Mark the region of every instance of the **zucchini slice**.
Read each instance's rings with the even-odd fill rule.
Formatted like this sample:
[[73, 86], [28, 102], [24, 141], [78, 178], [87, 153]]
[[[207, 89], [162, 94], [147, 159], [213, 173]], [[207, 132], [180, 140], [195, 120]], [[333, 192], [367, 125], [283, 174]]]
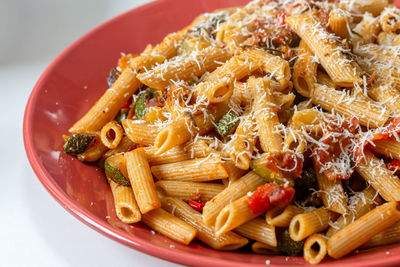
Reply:
[[106, 176], [114, 182], [124, 186], [130, 186], [130, 182], [128, 178], [127, 179], [128, 176], [126, 168], [126, 162], [125, 157], [121, 154], [115, 154], [115, 155], [108, 157], [105, 161], [104, 165]]

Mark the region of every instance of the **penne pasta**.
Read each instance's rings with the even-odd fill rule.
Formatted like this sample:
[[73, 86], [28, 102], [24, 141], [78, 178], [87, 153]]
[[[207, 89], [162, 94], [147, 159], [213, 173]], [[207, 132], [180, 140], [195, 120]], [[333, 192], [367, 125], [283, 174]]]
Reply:
[[235, 200], [240, 198], [250, 191], [254, 191], [256, 188], [264, 183], [264, 179], [259, 176], [253, 172], [248, 173], [239, 179], [233, 182], [221, 192], [213, 198], [208, 202], [206, 204], [203, 209], [203, 220], [206, 225], [212, 225], [217, 217], [219, 213], [226, 205]]
[[373, 155], [371, 152], [365, 151], [364, 154], [365, 155], [363, 159], [356, 168], [357, 172], [375, 189], [384, 200], [389, 201], [400, 201], [400, 179], [387, 169], [384, 163]]
[[229, 232], [221, 236], [217, 237], [214, 235], [214, 231], [213, 227], [205, 225], [201, 218], [201, 214], [192, 209], [184, 202], [181, 200], [167, 197], [162, 199], [163, 208], [172, 213], [179, 218], [192, 226], [197, 229], [197, 238], [211, 247], [215, 249], [222, 250], [234, 250], [244, 246], [248, 243], [247, 239], [236, 234], [232, 232]]
[[161, 205], [160, 201], [157, 195], [155, 186], [151, 172], [150, 167], [146, 158], [145, 152], [141, 149], [135, 149], [135, 150], [125, 153], [127, 168], [129, 179], [139, 207], [142, 214], [144, 214], [152, 210], [159, 208]]
[[302, 39], [318, 59], [332, 80], [339, 86], [353, 86], [353, 83], [360, 84], [362, 83], [362, 79], [357, 75], [357, 67], [353, 66], [338, 47], [335, 38], [330, 35], [320, 24], [319, 22], [308, 13], [289, 16], [285, 21]]
[[108, 179], [114, 199], [116, 213], [118, 218], [123, 222], [128, 224], [135, 223], [141, 221], [142, 216], [138, 207], [133, 193], [131, 188], [127, 186], [120, 185], [116, 183], [110, 179]]
[[221, 159], [213, 157], [209, 157], [207, 158], [203, 158], [184, 161], [173, 163], [159, 165], [151, 167], [151, 171], [155, 177], [159, 180], [172, 180], [185, 181], [200, 182], [205, 181], [216, 180], [226, 178], [230, 175], [229, 174], [226, 165]]
[[306, 239], [303, 250], [304, 258], [306, 261], [312, 264], [317, 264], [321, 262], [325, 257], [327, 253], [327, 238], [322, 235], [318, 234], [314, 234]]
[[298, 241], [302, 240], [311, 235], [322, 231], [328, 228], [330, 221], [334, 218], [334, 214], [325, 208], [320, 208], [315, 210], [297, 215], [293, 217], [291, 221], [289, 226], [289, 230], [290, 236], [293, 240]]
[[259, 218], [255, 218], [255, 219], [241, 225], [234, 230], [237, 233], [248, 238], [272, 247], [272, 248], [276, 248], [277, 244], [277, 241], [275, 231], [275, 227], [267, 224], [263, 219]]
[[344, 256], [365, 243], [372, 237], [388, 228], [400, 219], [400, 211], [396, 202], [388, 202], [372, 210], [339, 231], [329, 238], [328, 243], [328, 255], [336, 259], [340, 258]]
[[293, 217], [297, 215], [298, 214], [304, 213], [304, 209], [293, 205], [290, 205], [284, 208], [278, 207], [271, 210], [266, 213], [266, 222], [270, 225], [278, 227], [281, 227], [288, 228]]
[[199, 200], [205, 202], [210, 200], [222, 191], [224, 190], [225, 186], [221, 184], [211, 183], [188, 182], [182, 181], [167, 180], [163, 180], [155, 183], [157, 187], [161, 188], [167, 196], [173, 197], [187, 201], [191, 199], [194, 200]]
[[187, 245], [196, 237], [197, 231], [195, 228], [160, 208], [151, 211], [143, 215], [142, 219], [143, 223], [165, 236], [174, 240], [180, 243]]
[[381, 201], [377, 193], [373, 187], [369, 186], [364, 190], [354, 195], [350, 200], [350, 204], [349, 213], [345, 214], [341, 216], [331, 225], [326, 234], [327, 237], [330, 237], [344, 227], [360, 217], [381, 203]]

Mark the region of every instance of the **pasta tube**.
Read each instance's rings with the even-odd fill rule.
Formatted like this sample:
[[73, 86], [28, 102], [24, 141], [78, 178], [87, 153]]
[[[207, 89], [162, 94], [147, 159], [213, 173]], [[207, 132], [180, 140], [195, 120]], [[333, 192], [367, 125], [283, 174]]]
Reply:
[[361, 84], [362, 80], [357, 73], [357, 67], [354, 66], [355, 62], [350, 63], [336, 43], [334, 37], [333, 37], [308, 13], [289, 16], [285, 21], [301, 38], [308, 46], [313, 53], [317, 58], [333, 81], [339, 86], [348, 87], [353, 86], [353, 83]]
[[229, 232], [221, 236], [217, 237], [214, 234], [214, 228], [206, 225], [202, 220], [200, 213], [194, 210], [187, 204], [181, 200], [174, 198], [166, 197], [162, 199], [162, 204], [163, 208], [172, 213], [179, 218], [192, 226], [197, 229], [197, 238], [208, 245], [212, 248], [220, 250], [235, 250], [246, 245], [249, 241], [247, 239], [236, 234], [232, 232]]
[[340, 258], [344, 256], [365, 243], [372, 237], [388, 228], [400, 219], [400, 211], [396, 202], [388, 202], [372, 210], [339, 231], [329, 238], [328, 243], [328, 255], [336, 259]]
[[206, 204], [203, 209], [203, 220], [206, 225], [212, 225], [221, 210], [227, 205], [231, 202], [243, 196], [250, 191], [254, 191], [256, 188], [264, 183], [264, 179], [253, 172], [248, 173], [239, 179], [233, 182], [221, 192], [213, 198], [208, 202]]
[[144, 214], [152, 210], [159, 208], [161, 205], [159, 198], [158, 198], [155, 186], [151, 172], [150, 167], [146, 158], [145, 152], [141, 149], [135, 149], [135, 150], [125, 153], [127, 168], [129, 179], [139, 207], [142, 214]]
[[143, 215], [142, 222], [151, 228], [155, 230], [163, 235], [176, 241], [183, 244], [187, 245], [196, 237], [197, 231], [196, 229], [187, 223], [176, 217], [172, 215], [163, 209], [159, 208], [151, 211]]

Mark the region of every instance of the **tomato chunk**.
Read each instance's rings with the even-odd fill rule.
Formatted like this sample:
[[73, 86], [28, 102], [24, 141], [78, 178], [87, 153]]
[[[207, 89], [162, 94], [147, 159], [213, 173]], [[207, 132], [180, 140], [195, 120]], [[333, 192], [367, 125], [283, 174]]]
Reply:
[[279, 206], [280, 207], [284, 207], [290, 204], [294, 196], [295, 192], [293, 188], [289, 186], [285, 187], [286, 186], [280, 186], [274, 183], [267, 183], [269, 184], [262, 185], [257, 188], [248, 199], [247, 202], [249, 206], [254, 214], [259, 214], [267, 211]]
[[303, 165], [303, 158], [291, 152], [286, 152], [279, 154], [275, 155], [271, 155], [267, 160], [265, 164], [266, 167], [270, 169], [274, 172], [281, 172], [286, 176], [294, 178], [300, 178], [302, 173]]

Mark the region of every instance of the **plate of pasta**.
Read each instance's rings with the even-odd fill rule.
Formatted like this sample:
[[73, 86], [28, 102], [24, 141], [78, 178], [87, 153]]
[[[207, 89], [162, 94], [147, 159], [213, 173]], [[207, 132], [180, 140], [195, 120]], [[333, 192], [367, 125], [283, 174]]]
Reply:
[[400, 265], [400, 68], [400, 4], [389, 0], [333, 1], [291, 0], [224, 0], [183, 1], [159, 0], [127, 12], [101, 25], [78, 40], [57, 57], [39, 79], [28, 101], [23, 126], [25, 147], [32, 167], [46, 189], [70, 213], [97, 231], [130, 247], [167, 260], [194, 266], [301, 265], [305, 263], [344, 266]]

